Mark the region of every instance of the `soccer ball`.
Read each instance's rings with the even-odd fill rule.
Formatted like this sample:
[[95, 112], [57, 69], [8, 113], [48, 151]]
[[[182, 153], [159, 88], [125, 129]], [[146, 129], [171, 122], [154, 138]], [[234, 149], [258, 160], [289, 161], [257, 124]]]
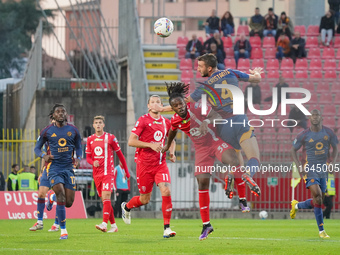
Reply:
[[268, 217], [268, 213], [266, 211], [262, 211], [259, 213], [259, 217], [264, 220], [265, 219]]
[[167, 37], [171, 35], [174, 29], [172, 21], [169, 19], [164, 17], [159, 19], [154, 23], [154, 31], [158, 36], [163, 37]]

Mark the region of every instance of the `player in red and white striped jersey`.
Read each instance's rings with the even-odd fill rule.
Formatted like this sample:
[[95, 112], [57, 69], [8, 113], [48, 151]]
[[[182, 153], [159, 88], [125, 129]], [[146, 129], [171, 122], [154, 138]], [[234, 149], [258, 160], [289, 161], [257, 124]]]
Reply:
[[101, 197], [103, 204], [103, 222], [95, 227], [103, 232], [107, 232], [107, 225], [109, 219], [111, 223], [111, 228], [108, 232], [117, 232], [118, 229], [115, 222], [113, 210], [111, 203], [111, 194], [114, 188], [114, 161], [113, 152], [116, 153], [126, 172], [126, 177], [130, 178], [125, 158], [121, 150], [116, 137], [112, 134], [104, 132], [105, 122], [105, 118], [102, 116], [94, 116], [93, 126], [96, 133], [87, 138], [86, 156], [87, 162], [93, 166], [93, 176], [99, 197]]
[[[135, 196], [128, 203], [123, 202], [121, 206], [122, 208], [122, 218], [126, 224], [130, 224], [131, 222], [130, 210], [146, 204], [150, 201], [153, 184], [156, 183], [160, 190], [162, 197], [162, 209], [164, 221], [164, 232], [163, 237], [168, 238], [176, 235], [176, 233], [170, 229], [170, 221], [172, 209], [170, 186], [171, 181], [169, 171], [166, 162], [166, 153], [162, 153], [161, 151], [165, 143], [166, 137], [170, 128], [170, 121], [162, 116], [161, 116], [159, 112], [152, 110], [155, 105], [161, 106], [161, 100], [159, 96], [156, 95], [149, 98], [148, 103], [149, 113], [144, 115], [139, 118], [134, 127], [128, 141], [129, 146], [136, 147], [136, 154], [135, 158], [137, 169], [136, 167], [137, 180], [140, 196]], [[174, 163], [176, 158], [174, 154], [175, 146], [175, 142], [173, 142], [170, 148], [170, 160]]]

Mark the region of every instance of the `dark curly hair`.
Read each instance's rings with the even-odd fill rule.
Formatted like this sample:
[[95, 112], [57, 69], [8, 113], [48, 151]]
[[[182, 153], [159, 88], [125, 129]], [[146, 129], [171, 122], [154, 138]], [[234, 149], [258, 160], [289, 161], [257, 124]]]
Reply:
[[185, 96], [189, 90], [189, 84], [186, 84], [182, 82], [175, 82], [171, 83], [165, 83], [167, 88], [167, 92], [169, 96], [169, 102], [170, 106], [171, 104], [172, 99], [179, 97], [184, 99]]

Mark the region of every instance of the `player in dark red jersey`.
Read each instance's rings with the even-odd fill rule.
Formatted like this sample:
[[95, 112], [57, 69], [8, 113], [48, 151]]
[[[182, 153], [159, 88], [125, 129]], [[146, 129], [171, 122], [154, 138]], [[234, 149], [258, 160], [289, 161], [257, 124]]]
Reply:
[[[128, 169], [125, 158], [121, 150], [116, 137], [112, 134], [104, 132], [105, 122], [104, 116], [94, 116], [93, 125], [96, 133], [87, 138], [86, 155], [87, 162], [93, 166], [93, 176], [99, 197], [101, 197], [103, 204], [103, 222], [95, 227], [101, 232], [117, 232], [118, 230], [114, 217], [113, 209], [111, 203], [111, 196], [114, 186], [114, 161], [113, 152], [115, 152], [119, 158], [120, 161], [125, 169]], [[111, 223], [111, 229], [107, 231], [107, 225], [109, 219]], [[127, 179], [130, 177], [128, 170], [125, 170]]]
[[[127, 225], [131, 223], [130, 209], [138, 207], [146, 204], [150, 201], [153, 184], [156, 183], [160, 190], [162, 197], [162, 208], [164, 223], [164, 232], [163, 237], [167, 238], [175, 236], [176, 232], [172, 231], [170, 227], [170, 220], [172, 211], [172, 207], [170, 185], [171, 181], [169, 171], [166, 162], [166, 153], [162, 153], [161, 151], [164, 145], [166, 137], [170, 128], [170, 121], [162, 116], [156, 111], [149, 109], [153, 109], [155, 105], [161, 106], [161, 100], [159, 96], [155, 95], [149, 98], [148, 103], [149, 113], [144, 115], [139, 118], [134, 127], [128, 141], [129, 146], [136, 147], [136, 158], [135, 156], [136, 166], [137, 182], [140, 194], [140, 196], [135, 196], [128, 203], [123, 202], [121, 206], [122, 208], [122, 218]], [[170, 149], [170, 160], [174, 163], [176, 158], [174, 154], [175, 144], [174, 141]]]
[[[209, 195], [210, 175], [210, 169], [214, 164], [215, 158], [225, 164], [230, 165], [235, 172], [240, 171], [240, 166], [238, 158], [234, 148], [217, 137], [215, 130], [212, 126], [208, 127], [210, 119], [215, 119], [220, 117], [217, 113], [211, 110], [211, 107], [208, 107], [207, 116], [201, 116], [201, 106], [199, 102], [190, 107], [190, 103], [185, 102], [184, 96], [189, 89], [189, 86], [183, 83], [169, 83], [167, 87], [169, 98], [169, 102], [172, 108], [176, 112], [171, 121], [171, 126], [167, 146], [164, 147], [163, 151], [167, 151], [171, 142], [175, 137], [178, 129], [186, 133], [191, 139], [194, 145], [195, 151], [195, 176], [198, 182], [200, 211], [203, 224], [203, 228], [199, 240], [204, 240], [214, 230], [210, 223], [209, 212], [209, 207], [210, 199]], [[245, 184], [240, 177], [234, 179], [236, 180], [239, 197], [244, 199], [245, 207], [247, 207], [245, 199]], [[226, 189], [226, 193], [230, 198], [230, 188], [232, 178], [227, 178]], [[249, 211], [249, 206], [247, 210], [243, 211]]]

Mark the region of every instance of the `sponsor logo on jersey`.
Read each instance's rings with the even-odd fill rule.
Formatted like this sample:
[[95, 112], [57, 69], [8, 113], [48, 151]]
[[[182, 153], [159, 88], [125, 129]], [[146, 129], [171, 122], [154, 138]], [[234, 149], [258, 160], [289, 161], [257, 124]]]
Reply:
[[58, 136], [54, 133], [50, 136], [52, 137], [56, 137]]
[[67, 142], [65, 138], [60, 138], [58, 141], [59, 146], [64, 147], [65, 146]]
[[186, 124], [186, 123], [190, 122], [191, 118], [190, 118], [186, 120], [182, 120], [182, 124]]
[[162, 124], [162, 122], [154, 121], [153, 120], [153, 124]]
[[103, 139], [97, 138], [93, 141], [103, 141]]
[[101, 147], [99, 146], [97, 146], [96, 148], [95, 146], [94, 153], [98, 156], [102, 155], [103, 151]]
[[67, 135], [70, 136], [72, 135], [72, 132], [68, 131], [70, 132], [67, 132]]
[[154, 134], [154, 140], [159, 141], [162, 139], [163, 135], [161, 131], [156, 131]]
[[315, 142], [314, 141], [312, 138], [309, 140], [309, 143]]

